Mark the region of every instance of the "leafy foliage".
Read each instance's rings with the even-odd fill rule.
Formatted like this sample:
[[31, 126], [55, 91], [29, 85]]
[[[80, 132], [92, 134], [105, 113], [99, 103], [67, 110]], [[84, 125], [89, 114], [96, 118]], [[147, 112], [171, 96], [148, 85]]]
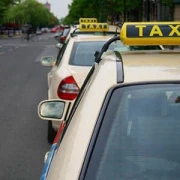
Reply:
[[107, 21], [109, 16], [113, 17], [114, 16], [117, 14], [124, 13], [122, 12], [137, 8], [142, 6], [142, 0], [91, 0], [91, 2], [88, 1], [90, 0], [73, 0], [73, 1], [69, 6], [69, 13], [64, 19], [64, 23], [66, 23], [68, 24], [76, 22], [81, 17], [98, 18], [99, 21], [104, 22], [102, 21]]
[[[22, 2], [23, 3], [18, 2], [11, 4], [11, 6], [1, 6], [1, 4], [0, 5], [0, 7], [6, 7], [4, 10], [3, 14], [2, 12], [3, 17], [3, 21], [4, 23], [9, 22], [15, 22], [19, 24], [24, 24], [26, 23], [31, 24], [36, 27], [47, 26], [52, 26], [59, 23], [58, 19], [55, 17], [53, 13], [49, 12], [49, 10], [45, 8], [43, 4], [35, 0], [26, 0]], [[1, 1], [11, 1], [9, 0], [0, 0], [0, 2], [1, 3]], [[0, 9], [0, 15], [2, 11]]]
[[19, 0], [0, 0], [0, 24], [3, 23], [3, 18], [5, 13], [11, 6], [16, 4], [19, 3]]

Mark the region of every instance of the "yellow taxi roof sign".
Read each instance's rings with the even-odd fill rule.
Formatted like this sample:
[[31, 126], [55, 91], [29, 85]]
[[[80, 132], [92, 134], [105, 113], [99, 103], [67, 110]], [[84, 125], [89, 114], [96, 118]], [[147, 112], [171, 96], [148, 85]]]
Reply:
[[80, 18], [79, 21], [80, 25], [82, 23], [97, 23], [99, 21], [95, 18]]
[[79, 25], [79, 29], [82, 31], [97, 32], [105, 32], [109, 30], [109, 25], [106, 23], [82, 23]]
[[127, 45], [180, 45], [180, 22], [134, 22], [131, 23], [124, 23], [121, 29], [120, 34], [120, 38], [123, 43]]

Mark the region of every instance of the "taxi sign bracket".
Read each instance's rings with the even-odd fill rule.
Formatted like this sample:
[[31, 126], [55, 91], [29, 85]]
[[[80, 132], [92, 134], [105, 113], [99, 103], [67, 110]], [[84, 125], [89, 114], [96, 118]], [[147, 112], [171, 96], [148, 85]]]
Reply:
[[120, 40], [120, 36], [114, 36], [114, 37], [107, 41], [103, 46], [101, 50], [97, 55], [95, 59], [95, 62], [98, 63], [101, 61], [101, 57], [103, 53], [107, 51], [111, 43], [113, 43], [115, 41]]
[[80, 29], [78, 28], [74, 29], [75, 30], [71, 33], [71, 37], [72, 37], [76, 36], [75, 32]]

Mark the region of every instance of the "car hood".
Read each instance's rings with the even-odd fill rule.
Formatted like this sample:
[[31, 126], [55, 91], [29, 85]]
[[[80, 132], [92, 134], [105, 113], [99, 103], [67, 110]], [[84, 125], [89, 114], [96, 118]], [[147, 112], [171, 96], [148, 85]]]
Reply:
[[85, 79], [91, 68], [91, 66], [80, 66], [82, 67], [78, 66], [68, 66], [68, 69], [70, 73], [71, 73], [74, 78], [76, 82], [79, 87], [80, 89]]

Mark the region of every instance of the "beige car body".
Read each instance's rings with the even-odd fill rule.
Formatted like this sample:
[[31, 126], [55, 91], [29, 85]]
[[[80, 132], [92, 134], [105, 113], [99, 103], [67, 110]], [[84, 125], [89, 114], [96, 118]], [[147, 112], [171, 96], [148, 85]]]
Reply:
[[[70, 38], [68, 45], [66, 49], [59, 65], [58, 66], [54, 65], [48, 74], [48, 99], [60, 99], [57, 94], [57, 90], [60, 83], [63, 79], [67, 77], [72, 75], [74, 78], [79, 88], [81, 88], [83, 82], [89, 71], [91, 67], [92, 66], [74, 66], [69, 64], [69, 61], [71, 54], [72, 49], [75, 42], [96, 41], [101, 41], [105, 42], [111, 38], [113, 36], [103, 36], [85, 35], [81, 35]], [[58, 130], [60, 123], [61, 122], [53, 121], [52, 120], [52, 125], [55, 130]], [[74, 101], [73, 99], [72, 104]]]
[[[59, 147], [56, 151], [50, 167], [49, 172], [47, 176], [47, 180], [78, 180], [90, 140], [105, 97], [109, 89], [117, 84], [117, 72], [116, 57], [113, 52], [107, 52], [103, 54], [101, 63], [95, 65], [95, 71], [92, 77], [78, 106], [78, 107], [73, 116], [71, 122]], [[158, 51], [154, 51], [146, 52], [143, 51], [139, 52], [121, 52], [122, 57], [124, 72], [124, 81], [122, 84], [136, 83], [141, 82], [149, 82], [168, 81], [168, 82], [180, 80], [180, 63], [179, 59], [180, 55], [180, 52], [170, 51], [166, 51], [162, 52]]]

